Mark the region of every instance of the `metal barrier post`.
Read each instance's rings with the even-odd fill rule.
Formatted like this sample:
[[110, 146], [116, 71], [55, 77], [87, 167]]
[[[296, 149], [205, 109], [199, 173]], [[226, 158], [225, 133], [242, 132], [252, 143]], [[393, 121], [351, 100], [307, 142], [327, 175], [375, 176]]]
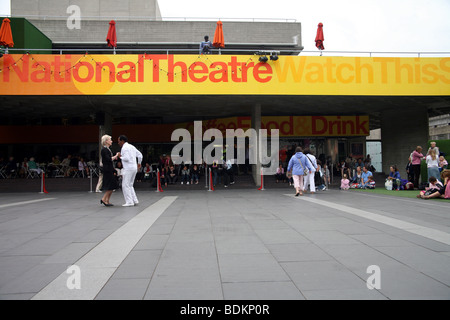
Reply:
[[213, 185], [212, 180], [212, 175], [211, 168], [209, 168], [209, 176], [208, 174], [209, 182], [209, 186], [208, 191], [213, 191], [215, 190], [211, 188], [213, 188], [212, 185]]
[[261, 168], [261, 185], [259, 189], [258, 187], [258, 190], [263, 191], [265, 190], [264, 185], [264, 181], [263, 168]]

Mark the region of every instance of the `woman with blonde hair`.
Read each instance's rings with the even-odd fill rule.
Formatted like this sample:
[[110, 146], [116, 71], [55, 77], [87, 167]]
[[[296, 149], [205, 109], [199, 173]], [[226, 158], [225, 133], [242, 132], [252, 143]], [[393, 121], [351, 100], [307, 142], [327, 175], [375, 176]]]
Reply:
[[428, 178], [433, 177], [434, 177], [439, 181], [440, 181], [439, 160], [435, 150], [434, 149], [430, 149], [426, 157], [427, 168]]
[[103, 166], [103, 190], [105, 190], [105, 193], [100, 201], [100, 203], [106, 206], [114, 206], [110, 202], [110, 198], [113, 190], [117, 188], [117, 183], [114, 174], [115, 171], [113, 163], [119, 156], [120, 158], [120, 153], [117, 153], [114, 157], [110, 147], [113, 144], [111, 136], [107, 135], [103, 135], [101, 139], [102, 146], [101, 155], [102, 162]]

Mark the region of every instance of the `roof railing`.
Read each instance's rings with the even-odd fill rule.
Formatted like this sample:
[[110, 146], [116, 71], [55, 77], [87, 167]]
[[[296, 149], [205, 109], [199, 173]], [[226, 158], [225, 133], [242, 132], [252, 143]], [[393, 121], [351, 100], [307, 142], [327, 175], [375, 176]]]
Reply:
[[[279, 49], [280, 46], [292, 46], [293, 44], [283, 43], [285, 44], [270, 44], [278, 47], [275, 49], [271, 49], [270, 46], [262, 44], [254, 44], [255, 49], [229, 49], [225, 48], [217, 49], [212, 49], [212, 54], [225, 54], [242, 53], [258, 55], [268, 54], [272, 52], [282, 55], [291, 55], [296, 53], [303, 56], [330, 56], [381, 57], [450, 57], [450, 52], [392, 52], [384, 51], [380, 52], [372, 51], [317, 51], [300, 50], [295, 48]], [[82, 53], [91, 52], [106, 54], [113, 54], [114, 50], [111, 48], [62, 48], [58, 49], [36, 48], [31, 49], [15, 48], [9, 48], [9, 53], [20, 52], [51, 52], [57, 54], [64, 54], [66, 51], [71, 53], [76, 52]], [[161, 53], [172, 54], [183, 53], [198, 54], [200, 49], [184, 48], [120, 48], [120, 42], [119, 47], [115, 49], [116, 53], [130, 53], [134, 54], [141, 53]], [[122, 45], [147, 45], [144, 43], [130, 43]], [[196, 43], [189, 43], [190, 47]], [[97, 45], [103, 44], [101, 43], [94, 43]], [[264, 49], [259, 49], [264, 45]], [[248, 46], [253, 44], [245, 44]]]
[[[121, 21], [190, 21], [212, 21], [233, 22], [269, 22], [292, 23], [297, 23], [297, 20], [292, 18], [256, 18], [252, 17], [242, 18], [235, 18], [213, 17], [160, 17], [138, 16], [91, 16], [81, 15], [81, 19], [90, 20], [108, 21], [112, 20]], [[32, 20], [65, 20], [69, 18], [69, 15], [22, 15], [18, 16], [10, 15], [1, 15], [0, 17], [19, 18], [24, 18]]]

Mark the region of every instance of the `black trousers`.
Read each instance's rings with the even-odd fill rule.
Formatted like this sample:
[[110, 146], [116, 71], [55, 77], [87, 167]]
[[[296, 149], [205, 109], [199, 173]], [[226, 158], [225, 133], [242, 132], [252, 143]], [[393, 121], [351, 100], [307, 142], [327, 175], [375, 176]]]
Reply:
[[418, 188], [419, 186], [419, 181], [421, 165], [419, 164], [417, 165], [412, 165], [412, 167], [414, 175], [414, 188]]

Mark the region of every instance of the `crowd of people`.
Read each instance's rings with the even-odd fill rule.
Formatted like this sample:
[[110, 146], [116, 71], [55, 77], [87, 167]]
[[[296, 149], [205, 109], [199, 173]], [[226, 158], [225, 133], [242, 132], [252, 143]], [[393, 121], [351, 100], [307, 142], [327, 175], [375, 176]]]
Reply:
[[[275, 183], [288, 183], [296, 188], [296, 195], [301, 195], [308, 190], [312, 193], [328, 189], [332, 181], [330, 171], [334, 171], [334, 176], [340, 178], [339, 189], [346, 190], [354, 188], [369, 189], [374, 189], [376, 185], [373, 172], [375, 172], [370, 155], [358, 158], [349, 157], [331, 166], [324, 155], [315, 156], [309, 148], [290, 148], [280, 159], [280, 163], [275, 175]], [[170, 155], [162, 154], [157, 162], [146, 159], [145, 164], [137, 169], [135, 181], [140, 182], [151, 182], [152, 186], [156, 186], [158, 177], [160, 185], [165, 187], [176, 184], [185, 185], [197, 185], [211, 171], [211, 180], [214, 187], [221, 184], [225, 187], [234, 184], [241, 167], [229, 160], [225, 161], [223, 156], [209, 165], [205, 163], [197, 164], [190, 162], [175, 165]], [[402, 179], [397, 165], [391, 165], [385, 184], [387, 190], [396, 190], [413, 189], [422, 191], [417, 197], [428, 197], [432, 192], [445, 187], [445, 182], [442, 173], [446, 171], [448, 164], [444, 153], [440, 151], [435, 142], [431, 142], [426, 155], [421, 146], [417, 146], [410, 154], [406, 168], [407, 179]], [[7, 159], [0, 158], [0, 178], [33, 178], [38, 177], [45, 173], [46, 177], [89, 177], [94, 174], [99, 176], [103, 165], [97, 161], [87, 161], [81, 156], [69, 154], [61, 161], [58, 155], [53, 157], [46, 163], [40, 163], [32, 156], [19, 162], [12, 156]], [[117, 178], [119, 187], [121, 186], [123, 165], [119, 156], [114, 162], [114, 174]], [[422, 162], [427, 164], [427, 181], [419, 184]], [[299, 177], [299, 166], [303, 165], [307, 170]], [[101, 182], [95, 190], [101, 192]], [[248, 167], [245, 163], [244, 172], [248, 173]], [[297, 174], [292, 172], [296, 168]]]
[[1, 173], [0, 177], [8, 179], [15, 178], [34, 178], [40, 176], [44, 173], [47, 178], [56, 177], [90, 177], [93, 170], [97, 173], [97, 166], [96, 162], [92, 161], [87, 162], [82, 156], [73, 156], [70, 154], [61, 161], [58, 155], [53, 157], [47, 162], [37, 162], [35, 157], [31, 156], [30, 158], [25, 157], [21, 162], [17, 162], [14, 156], [10, 156], [6, 162], [4, 158], [0, 158], [0, 167]]

